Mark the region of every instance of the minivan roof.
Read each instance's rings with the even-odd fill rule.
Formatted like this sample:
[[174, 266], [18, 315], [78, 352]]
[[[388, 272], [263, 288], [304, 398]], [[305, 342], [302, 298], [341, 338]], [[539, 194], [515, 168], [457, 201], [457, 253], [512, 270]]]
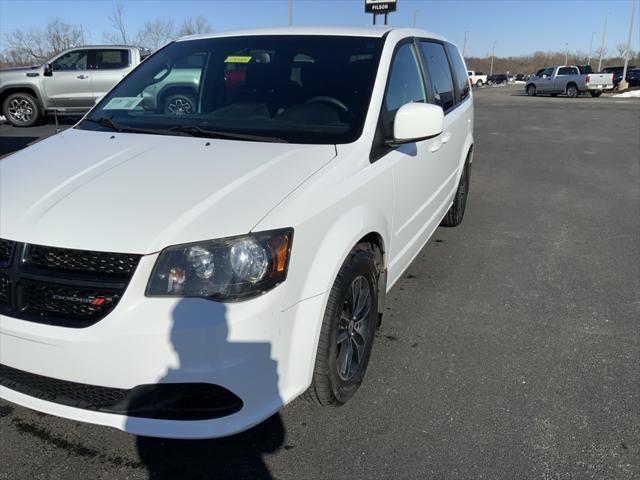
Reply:
[[398, 33], [402, 36], [412, 36], [430, 38], [436, 39], [444, 41], [444, 37], [424, 30], [411, 28], [396, 28], [389, 26], [380, 25], [378, 26], [354, 27], [318, 26], [310, 27], [278, 27], [240, 30], [191, 35], [177, 39], [177, 41], [240, 36], [275, 35], [316, 35], [339, 36], [376, 37], [382, 37], [389, 32], [393, 31]]

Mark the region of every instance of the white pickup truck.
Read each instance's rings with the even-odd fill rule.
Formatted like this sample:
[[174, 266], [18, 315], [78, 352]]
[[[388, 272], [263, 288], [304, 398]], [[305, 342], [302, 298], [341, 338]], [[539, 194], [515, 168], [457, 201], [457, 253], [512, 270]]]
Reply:
[[556, 96], [559, 94], [565, 94], [569, 97], [573, 98], [577, 97], [580, 93], [589, 93], [594, 97], [599, 97], [603, 91], [613, 89], [614, 85], [612, 73], [586, 73], [582, 74], [578, 66], [558, 66], [556, 67], [550, 67], [538, 72], [528, 80], [525, 89], [528, 96], [534, 96], [541, 93]]
[[486, 75], [481, 72], [472, 71], [468, 71], [469, 83], [478, 87], [481, 87], [482, 85], [487, 83], [487, 75]]

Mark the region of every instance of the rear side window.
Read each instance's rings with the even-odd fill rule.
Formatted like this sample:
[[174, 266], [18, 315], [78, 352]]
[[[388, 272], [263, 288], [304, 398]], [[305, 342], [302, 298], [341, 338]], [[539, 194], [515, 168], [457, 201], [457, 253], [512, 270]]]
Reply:
[[470, 96], [470, 86], [468, 78], [465, 74], [466, 68], [463, 60], [458, 50], [454, 45], [447, 43], [446, 46], [447, 52], [453, 66], [456, 81], [457, 91], [457, 101], [460, 102]]
[[420, 44], [422, 52], [426, 65], [426, 69], [430, 79], [433, 90], [435, 104], [441, 106], [445, 112], [454, 106], [455, 103], [453, 85], [453, 81], [449, 64], [443, 45], [438, 43], [423, 41]]
[[121, 69], [129, 66], [129, 50], [113, 49], [105, 49], [103, 50], [95, 50], [95, 60], [93, 63], [93, 68], [99, 70]]
[[574, 67], [560, 67], [558, 71], [558, 75], [573, 75], [577, 73], [578, 73]]

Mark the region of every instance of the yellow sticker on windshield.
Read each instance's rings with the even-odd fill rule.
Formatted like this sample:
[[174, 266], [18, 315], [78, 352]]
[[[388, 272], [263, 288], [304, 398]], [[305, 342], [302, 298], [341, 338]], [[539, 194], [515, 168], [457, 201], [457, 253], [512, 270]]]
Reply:
[[252, 56], [229, 56], [225, 59], [225, 63], [248, 63], [252, 60]]

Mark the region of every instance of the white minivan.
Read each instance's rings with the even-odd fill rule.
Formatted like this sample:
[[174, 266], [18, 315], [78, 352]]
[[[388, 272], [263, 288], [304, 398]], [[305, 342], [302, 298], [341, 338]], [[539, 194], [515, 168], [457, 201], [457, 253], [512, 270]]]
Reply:
[[[384, 28], [282, 28], [190, 36], [173, 42], [154, 54], [111, 90], [76, 126], [0, 161], [0, 395], [6, 400], [53, 415], [114, 427], [139, 435], [181, 438], [219, 437], [242, 431], [269, 417], [301, 394], [323, 405], [341, 405], [352, 397], [363, 380], [387, 294], [439, 226], [458, 226], [465, 213], [473, 148], [473, 103], [465, 65], [457, 47], [438, 35], [415, 29]], [[171, 86], [174, 108], [166, 110], [155, 96]]]

